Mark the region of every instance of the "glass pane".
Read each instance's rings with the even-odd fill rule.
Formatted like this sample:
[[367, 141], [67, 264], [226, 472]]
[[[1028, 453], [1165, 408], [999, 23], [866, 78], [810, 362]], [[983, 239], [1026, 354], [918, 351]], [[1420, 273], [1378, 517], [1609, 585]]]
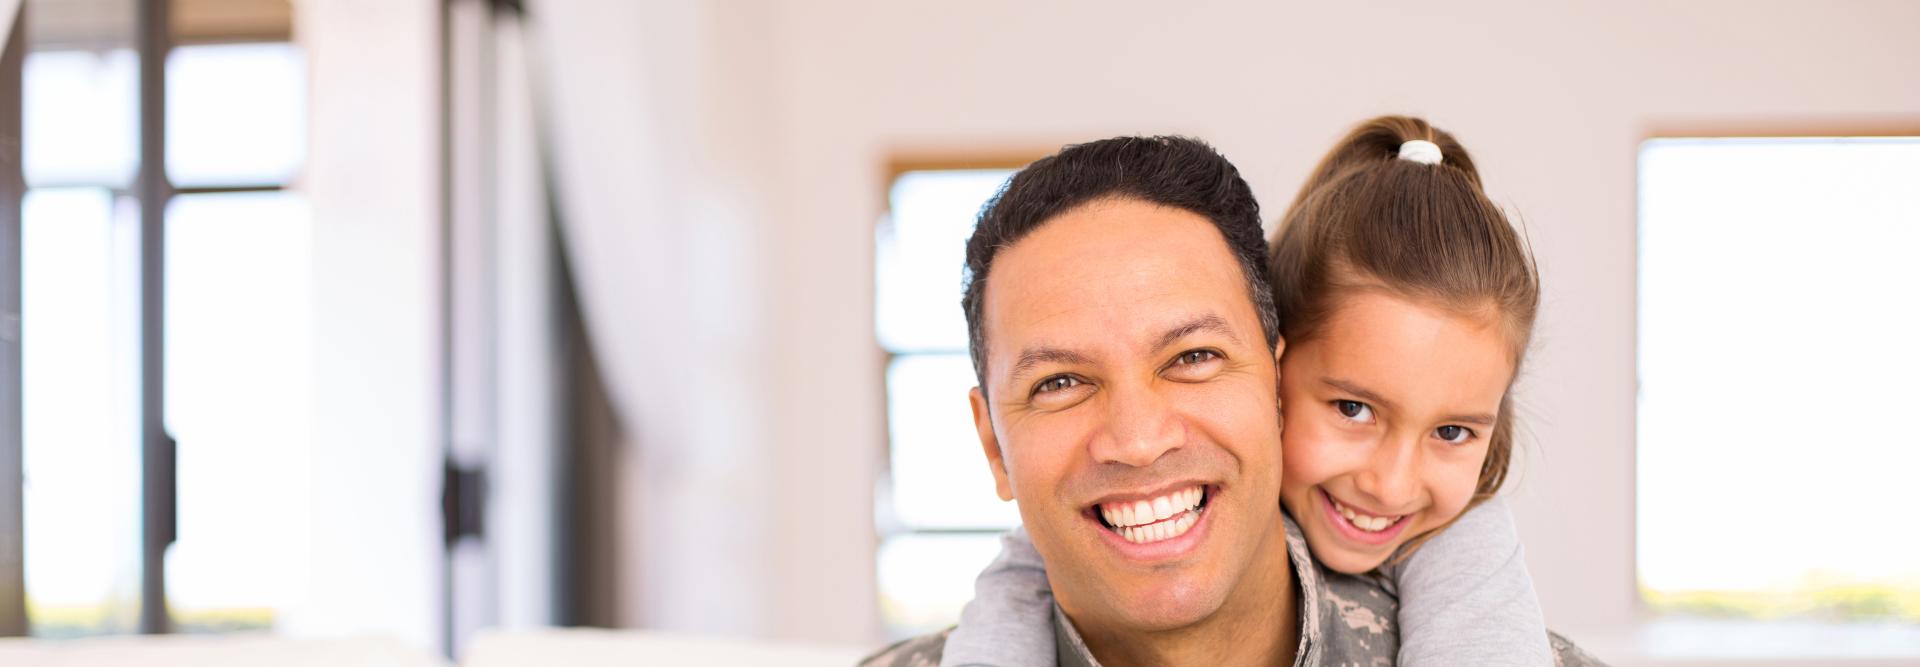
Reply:
[[169, 205], [166, 294], [166, 421], [179, 446], [179, 538], [166, 557], [169, 605], [180, 632], [267, 628], [304, 585], [311, 332], [311, 238], [307, 207], [297, 196], [280, 193], [179, 196]]
[[1011, 170], [911, 171], [896, 179], [890, 197], [890, 218], [878, 228], [876, 240], [876, 329], [881, 346], [892, 351], [966, 351], [968, 334], [960, 305], [966, 238], [971, 234], [977, 212], [1011, 174]]
[[995, 483], [975, 431], [966, 395], [975, 383], [969, 359], [965, 354], [901, 355], [891, 363], [887, 373], [888, 415], [890, 433], [893, 506], [896, 518], [908, 528], [1005, 529], [1020, 522], [1016, 505], [998, 499]]
[[139, 582], [140, 480], [137, 210], [128, 200], [117, 203], [104, 188], [30, 190], [23, 202], [22, 288], [25, 569], [30, 621], [35, 636], [68, 636], [132, 632], [137, 626]]
[[1000, 547], [998, 534], [921, 535], [908, 534], [886, 539], [878, 552], [877, 572], [882, 620], [893, 640], [940, 630], [956, 623], [965, 604], [974, 597], [973, 583], [977, 574], [993, 561]]
[[171, 52], [167, 69], [167, 169], [173, 183], [180, 186], [236, 185], [281, 183], [291, 180], [304, 157], [306, 107], [304, 61], [299, 49], [287, 43], [178, 46]]
[[125, 48], [102, 51], [39, 51], [26, 55], [23, 74], [23, 165], [26, 179], [31, 186], [80, 185], [127, 186], [137, 169], [138, 113], [137, 55]]
[[1637, 567], [1647, 600], [1655, 610], [1737, 615], [1920, 619], [1920, 535], [1886, 516], [1910, 502], [1913, 470], [1920, 469], [1920, 440], [1907, 417], [1920, 402], [1920, 297], [1920, 264], [1912, 260], [1920, 241], [1920, 140], [1906, 139], [1655, 140], [1641, 152]]

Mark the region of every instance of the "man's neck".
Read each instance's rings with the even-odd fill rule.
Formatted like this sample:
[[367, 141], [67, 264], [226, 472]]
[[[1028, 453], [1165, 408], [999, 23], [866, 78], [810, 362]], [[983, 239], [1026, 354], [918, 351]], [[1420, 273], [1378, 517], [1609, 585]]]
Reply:
[[1107, 631], [1075, 624], [1089, 649], [1104, 667], [1220, 665], [1224, 667], [1292, 665], [1299, 642], [1299, 601], [1289, 560], [1284, 525], [1277, 520], [1271, 535], [1238, 583], [1232, 587], [1224, 604], [1213, 614], [1192, 626], [1161, 632]]

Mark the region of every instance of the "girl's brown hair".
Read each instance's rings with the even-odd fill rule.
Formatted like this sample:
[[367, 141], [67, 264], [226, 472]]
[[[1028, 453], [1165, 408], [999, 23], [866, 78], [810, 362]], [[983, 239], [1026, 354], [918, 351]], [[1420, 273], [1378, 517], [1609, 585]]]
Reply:
[[[1415, 117], [1384, 116], [1361, 123], [1322, 160], [1286, 212], [1270, 246], [1269, 265], [1280, 331], [1291, 344], [1309, 341], [1332, 313], [1340, 297], [1354, 289], [1379, 289], [1473, 317], [1498, 317], [1508, 336], [1516, 377], [1531, 335], [1539, 302], [1538, 273], [1529, 248], [1504, 215], [1485, 194], [1470, 155], [1454, 137]], [[1514, 438], [1510, 396], [1504, 394], [1469, 509], [1493, 496], [1503, 484], [1511, 460]], [[1403, 143], [1422, 139], [1440, 147], [1441, 162], [1435, 165], [1398, 157]], [[1406, 555], [1439, 529], [1413, 539], [1400, 552]]]

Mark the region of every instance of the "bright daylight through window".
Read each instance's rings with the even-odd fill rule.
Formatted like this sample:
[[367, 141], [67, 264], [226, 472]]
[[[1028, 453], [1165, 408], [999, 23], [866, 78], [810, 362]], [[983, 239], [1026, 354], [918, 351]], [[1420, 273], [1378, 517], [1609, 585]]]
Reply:
[[1920, 468], [1920, 434], [1911, 419], [1920, 400], [1920, 221], [1920, 139], [1909, 138], [1655, 140], [1644, 144], [1640, 158], [1640, 242], [1638, 343], [1637, 562], [1642, 595], [1649, 608], [1661, 614], [1817, 621], [1920, 622], [1920, 536], [1911, 527], [1912, 474]]

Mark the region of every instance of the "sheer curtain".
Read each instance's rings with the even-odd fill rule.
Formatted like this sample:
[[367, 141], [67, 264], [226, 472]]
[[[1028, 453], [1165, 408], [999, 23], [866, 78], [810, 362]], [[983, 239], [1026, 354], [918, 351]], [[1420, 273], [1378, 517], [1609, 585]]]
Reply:
[[766, 389], [758, 245], [754, 209], [764, 172], [753, 162], [752, 132], [713, 115], [720, 92], [710, 78], [710, 6], [700, 2], [532, 1], [527, 6], [528, 61], [562, 237], [591, 344], [623, 428], [626, 451], [621, 474], [623, 581], [621, 620], [624, 625], [708, 633], [761, 634], [765, 628], [770, 517], [767, 418], [771, 390]]

